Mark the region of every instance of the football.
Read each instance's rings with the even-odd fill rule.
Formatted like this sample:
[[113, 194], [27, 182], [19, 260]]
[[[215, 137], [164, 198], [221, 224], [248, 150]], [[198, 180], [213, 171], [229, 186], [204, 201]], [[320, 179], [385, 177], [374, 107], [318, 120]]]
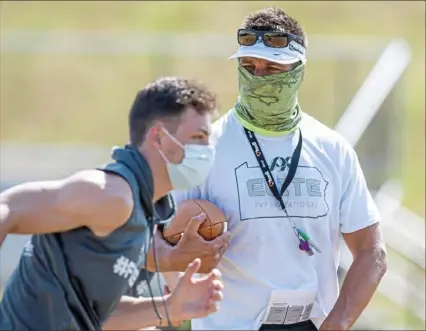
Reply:
[[175, 216], [163, 231], [163, 235], [166, 241], [174, 245], [178, 243], [190, 220], [190, 219], [199, 215], [204, 212], [206, 215], [206, 219], [200, 226], [199, 233], [204, 239], [209, 241], [215, 239], [226, 231], [227, 227], [227, 221], [223, 211], [207, 200], [185, 200], [177, 208], [176, 214]]

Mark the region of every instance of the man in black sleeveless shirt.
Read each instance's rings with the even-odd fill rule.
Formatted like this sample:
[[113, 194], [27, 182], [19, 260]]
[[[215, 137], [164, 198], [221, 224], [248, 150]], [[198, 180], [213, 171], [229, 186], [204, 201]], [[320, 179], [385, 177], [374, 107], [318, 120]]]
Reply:
[[[130, 144], [123, 148], [115, 148], [112, 154], [113, 162], [98, 169], [81, 171], [61, 180], [25, 183], [2, 192], [0, 198], [0, 245], [8, 233], [34, 234], [25, 247], [18, 266], [7, 283], [0, 306], [0, 329], [59, 330], [137, 329], [153, 326], [162, 326], [188, 319], [205, 316], [215, 311], [222, 295], [218, 271], [213, 269], [226, 247], [228, 239], [227, 233], [211, 242], [205, 241], [196, 234], [205, 214], [191, 220], [186, 231], [185, 240], [175, 247], [168, 246], [156, 229], [174, 215], [174, 204], [168, 193], [171, 189], [186, 189], [198, 185], [206, 178], [214, 160], [214, 150], [209, 143], [211, 115], [216, 106], [215, 96], [198, 82], [173, 77], [159, 79], [150, 84], [138, 93], [129, 115]], [[152, 271], [186, 271], [172, 294], [150, 299], [125, 296], [134, 285], [144, 267]], [[210, 273], [202, 279], [193, 280], [192, 275], [197, 272]]]

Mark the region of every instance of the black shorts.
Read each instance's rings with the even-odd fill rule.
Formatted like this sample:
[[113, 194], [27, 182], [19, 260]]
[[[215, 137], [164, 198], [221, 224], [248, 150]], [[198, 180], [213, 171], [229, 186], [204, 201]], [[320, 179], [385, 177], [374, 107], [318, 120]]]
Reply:
[[317, 331], [317, 329], [313, 322], [310, 320], [306, 321], [292, 324], [263, 324], [260, 328], [259, 330], [265, 331], [266, 330], [277, 330], [298, 331]]

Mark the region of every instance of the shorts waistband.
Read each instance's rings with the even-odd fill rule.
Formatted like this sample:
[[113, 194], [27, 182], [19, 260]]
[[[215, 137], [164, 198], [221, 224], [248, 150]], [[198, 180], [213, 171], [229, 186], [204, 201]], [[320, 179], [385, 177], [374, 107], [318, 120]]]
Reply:
[[311, 320], [307, 320], [307, 321], [300, 322], [292, 324], [264, 324], [260, 327], [259, 331], [270, 330], [277, 330], [298, 331], [317, 331], [317, 329], [313, 322]]

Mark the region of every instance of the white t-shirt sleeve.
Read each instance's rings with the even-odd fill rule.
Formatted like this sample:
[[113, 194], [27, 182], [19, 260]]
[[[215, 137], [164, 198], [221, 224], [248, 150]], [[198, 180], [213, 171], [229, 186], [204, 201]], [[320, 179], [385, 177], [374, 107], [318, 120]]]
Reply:
[[367, 227], [375, 223], [380, 221], [380, 215], [376, 205], [368, 189], [367, 184], [356, 153], [351, 146], [345, 152], [343, 164], [344, 165], [342, 185], [342, 198], [340, 204], [339, 217], [340, 215], [340, 228], [342, 233], [351, 233]]

